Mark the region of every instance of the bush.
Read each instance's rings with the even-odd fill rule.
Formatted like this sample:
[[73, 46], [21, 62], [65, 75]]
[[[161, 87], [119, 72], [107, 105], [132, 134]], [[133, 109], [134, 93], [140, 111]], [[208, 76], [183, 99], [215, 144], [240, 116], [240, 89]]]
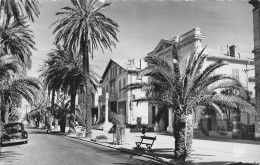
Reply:
[[236, 163], [231, 163], [227, 165], [259, 165], [259, 163], [246, 163], [238, 162]]
[[95, 137], [97, 138], [95, 139], [100, 140], [107, 140], [108, 139], [106, 135], [100, 135]]
[[240, 125], [241, 133], [241, 138], [244, 139], [253, 140], [256, 138], [254, 137], [255, 131], [255, 126], [254, 124], [250, 125], [242, 124]]
[[125, 136], [125, 127], [126, 129], [125, 120], [125, 116], [122, 114], [111, 113], [110, 116], [110, 117], [112, 121], [113, 127], [110, 131], [111, 132], [115, 133], [113, 139], [117, 142], [112, 142], [118, 144], [122, 144], [124, 136]]

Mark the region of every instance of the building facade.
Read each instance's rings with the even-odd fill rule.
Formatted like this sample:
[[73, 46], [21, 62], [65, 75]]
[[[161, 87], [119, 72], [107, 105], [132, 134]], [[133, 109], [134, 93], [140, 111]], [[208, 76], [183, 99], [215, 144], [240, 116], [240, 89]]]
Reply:
[[[232, 45], [225, 51], [214, 52], [206, 50], [204, 53], [209, 54], [205, 62], [205, 67], [210, 64], [219, 60], [224, 60], [228, 62], [228, 65], [216, 70], [216, 73], [220, 73], [227, 74], [235, 76], [240, 80], [244, 87], [248, 89], [251, 93], [251, 101], [255, 104], [255, 94], [254, 89], [255, 85], [254, 78], [254, 72], [250, 71], [254, 69], [254, 61], [250, 59], [245, 59], [241, 58], [239, 54], [235, 45]], [[166, 40], [162, 39], [155, 48], [152, 52], [148, 53], [149, 56], [158, 56], [173, 61], [172, 50], [172, 44], [178, 43], [180, 47], [180, 55], [184, 56], [195, 51], [198, 52], [203, 49], [202, 42], [205, 37], [201, 32], [200, 28], [195, 28], [180, 36], [176, 36], [170, 40]], [[173, 132], [172, 125], [173, 127], [173, 116], [172, 112], [168, 109], [168, 113], [165, 113], [161, 120], [156, 124], [155, 118], [157, 111], [156, 105], [149, 105], [148, 112], [148, 123], [150, 127], [154, 127], [154, 131], [164, 131]], [[205, 117], [204, 128], [207, 133], [212, 130], [216, 129], [220, 125], [221, 120], [223, 121], [219, 115], [215, 114], [216, 115], [201, 115], [193, 117], [194, 122], [195, 127], [197, 127], [198, 121]], [[233, 114], [239, 116], [239, 120], [233, 122], [237, 124], [241, 122], [245, 124], [255, 124], [255, 116], [251, 116], [245, 113], [240, 114]]]
[[137, 73], [141, 69], [145, 67], [145, 63], [143, 61], [110, 59], [110, 60], [102, 76], [101, 87], [102, 85], [102, 94], [99, 98], [99, 105], [101, 122], [107, 122], [109, 113], [112, 112], [124, 115], [126, 120], [126, 124], [133, 124], [131, 125], [139, 124], [148, 123], [148, 103], [137, 103], [133, 101], [139, 97], [143, 97], [144, 93], [139, 89], [126, 91], [121, 89], [127, 84], [138, 82], [147, 82], [149, 78], [145, 77], [139, 77]]

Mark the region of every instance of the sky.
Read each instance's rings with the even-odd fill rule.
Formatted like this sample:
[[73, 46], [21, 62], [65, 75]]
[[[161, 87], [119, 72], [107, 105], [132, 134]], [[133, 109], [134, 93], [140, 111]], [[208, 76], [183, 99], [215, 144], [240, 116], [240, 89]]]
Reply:
[[[118, 37], [119, 41], [116, 48], [105, 52], [99, 51], [94, 51], [94, 59], [90, 61], [91, 64], [99, 67], [95, 70], [102, 76], [106, 66], [111, 58], [120, 59], [141, 59], [154, 49], [161, 39], [170, 39], [177, 35], [181, 35], [196, 27], [200, 28], [203, 35], [207, 37], [202, 41], [202, 45], [207, 47], [210, 51], [217, 54], [221, 52], [221, 47], [224, 49], [228, 45], [237, 45], [237, 49], [243, 58], [253, 58], [252, 49], [253, 51], [253, 25], [252, 6], [245, 0], [196, 0], [191, 1], [177, 0], [105, 0], [113, 4], [107, 8], [103, 12], [119, 24], [119, 28]], [[33, 62], [32, 68], [28, 75], [36, 77], [40, 75], [39, 70], [51, 49], [56, 48], [53, 44], [55, 35], [52, 34], [53, 28], [49, 27], [57, 18], [55, 14], [63, 7], [72, 5], [70, 0], [40, 0], [41, 6], [41, 13], [38, 19], [34, 22], [30, 22], [31, 28], [34, 32], [37, 50], [33, 52], [32, 60]]]

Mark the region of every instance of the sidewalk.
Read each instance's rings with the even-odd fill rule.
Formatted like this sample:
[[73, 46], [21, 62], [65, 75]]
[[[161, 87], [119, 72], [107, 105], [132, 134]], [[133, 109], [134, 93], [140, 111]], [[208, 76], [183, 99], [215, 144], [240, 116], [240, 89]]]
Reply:
[[[209, 138], [197, 139], [193, 139], [193, 143], [191, 157], [186, 160], [185, 164], [208, 165], [223, 165], [232, 162], [256, 163], [260, 163], [260, 141], [245, 140], [237, 139], [219, 139], [208, 137]], [[141, 133], [126, 133], [125, 138], [125, 142], [121, 145], [113, 145], [113, 134], [93, 129], [92, 132], [92, 139], [81, 137], [69, 136], [82, 140], [87, 141], [101, 145], [118, 149], [158, 160], [166, 163], [175, 164], [182, 164], [184, 163], [177, 162], [172, 159], [173, 157], [174, 139], [172, 135], [173, 134], [150, 132], [146, 133], [146, 136], [156, 136], [156, 141], [155, 141], [151, 151], [147, 151], [146, 146], [137, 150], [135, 142], [141, 141], [140, 140]], [[108, 138], [106, 142], [100, 143], [95, 141], [95, 137], [101, 135], [106, 135]]]

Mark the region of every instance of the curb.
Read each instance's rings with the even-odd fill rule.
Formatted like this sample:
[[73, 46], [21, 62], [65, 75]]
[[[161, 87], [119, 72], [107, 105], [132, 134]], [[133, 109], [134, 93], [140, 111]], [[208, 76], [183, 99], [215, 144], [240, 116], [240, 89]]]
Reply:
[[150, 159], [157, 161], [161, 163], [163, 163], [169, 165], [175, 165], [173, 164], [180, 165], [187, 165], [187, 163], [179, 162], [180, 161], [170, 162], [164, 161], [164, 160], [158, 157], [154, 157], [146, 154], [142, 154], [134, 152], [129, 149], [121, 148], [114, 147], [109, 145], [107, 145], [97, 142], [90, 140], [86, 140], [82, 139], [79, 137], [74, 137], [65, 135], [63, 135], [67, 137], [76, 139], [87, 142], [99, 145], [110, 148], [115, 149], [128, 153], [135, 155], [144, 157]]

